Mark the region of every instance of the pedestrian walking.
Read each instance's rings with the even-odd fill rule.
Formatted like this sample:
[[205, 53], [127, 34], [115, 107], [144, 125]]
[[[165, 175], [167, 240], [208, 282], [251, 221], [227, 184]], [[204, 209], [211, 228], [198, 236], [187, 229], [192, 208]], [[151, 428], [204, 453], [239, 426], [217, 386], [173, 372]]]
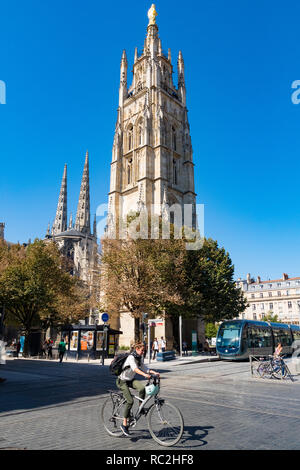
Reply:
[[[0, 365], [6, 363], [5, 346], [5, 342], [2, 340], [0, 340]], [[2, 383], [6, 381], [6, 379], [0, 377], [0, 383]]]
[[47, 343], [47, 351], [48, 359], [52, 359], [52, 354], [53, 342], [50, 338]]
[[66, 344], [64, 340], [64, 338], [62, 338], [58, 346], [59, 358], [60, 363], [62, 363], [63, 359], [66, 349]]
[[163, 337], [161, 337], [160, 344], [160, 346], [161, 352], [165, 352], [166, 348], [166, 343]]
[[20, 351], [21, 347], [21, 344], [20, 339], [18, 339], [16, 347], [17, 355], [18, 358], [19, 356]]
[[155, 359], [157, 354], [159, 350], [159, 345], [156, 337], [153, 342], [152, 348], [153, 352], [153, 360]]
[[45, 357], [43, 356], [47, 357], [47, 349], [48, 343], [47, 345], [47, 341], [46, 338], [42, 345], [42, 357]]

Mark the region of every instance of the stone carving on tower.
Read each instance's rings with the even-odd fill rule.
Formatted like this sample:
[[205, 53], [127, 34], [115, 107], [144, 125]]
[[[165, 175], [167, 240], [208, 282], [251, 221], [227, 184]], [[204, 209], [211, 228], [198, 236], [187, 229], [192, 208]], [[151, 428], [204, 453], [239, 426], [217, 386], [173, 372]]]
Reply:
[[154, 3], [148, 11], [149, 24], [142, 54], [135, 49], [132, 82], [128, 89], [128, 64], [126, 50], [122, 54], [120, 70], [119, 102], [112, 154], [109, 200], [110, 210], [108, 230], [115, 231], [109, 226], [114, 223], [116, 228], [119, 220], [124, 220], [131, 211], [139, 211], [141, 207], [145, 207], [150, 215], [153, 210], [161, 214], [166, 202], [179, 205], [184, 215], [184, 205], [189, 204], [195, 206], [196, 196], [194, 189], [194, 172], [193, 155], [186, 103], [186, 93], [183, 53], [179, 52], [177, 64], [178, 76], [178, 86], [173, 85], [173, 68], [170, 48], [167, 54], [163, 51], [156, 21], [157, 14]]

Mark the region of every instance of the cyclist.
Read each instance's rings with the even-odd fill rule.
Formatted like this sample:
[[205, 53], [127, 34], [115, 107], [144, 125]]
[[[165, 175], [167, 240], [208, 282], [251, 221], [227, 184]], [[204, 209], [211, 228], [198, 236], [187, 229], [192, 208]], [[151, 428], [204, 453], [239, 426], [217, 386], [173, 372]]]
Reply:
[[116, 381], [116, 385], [122, 392], [127, 402], [125, 406], [123, 423], [120, 427], [124, 435], [130, 436], [129, 429], [129, 424], [128, 420], [133, 403], [133, 398], [130, 392], [129, 387], [136, 389], [139, 393], [139, 397], [143, 400], [145, 399], [145, 387], [140, 380], [134, 380], [135, 375], [138, 374], [148, 379], [152, 378], [150, 374], [160, 376], [160, 373], [147, 369], [144, 363], [144, 354], [145, 348], [142, 342], [137, 342], [134, 346], [134, 350], [127, 358], [123, 366], [122, 373], [118, 377]]
[[274, 358], [279, 358], [281, 353], [282, 353], [282, 348], [283, 350], [281, 343], [279, 343], [276, 348], [274, 354]]

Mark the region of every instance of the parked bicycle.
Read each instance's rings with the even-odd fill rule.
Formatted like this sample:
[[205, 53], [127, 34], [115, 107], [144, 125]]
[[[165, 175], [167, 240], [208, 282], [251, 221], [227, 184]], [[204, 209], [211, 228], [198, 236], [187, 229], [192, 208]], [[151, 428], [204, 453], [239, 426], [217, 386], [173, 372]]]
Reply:
[[283, 357], [268, 355], [269, 359], [260, 358], [260, 362], [257, 368], [257, 372], [260, 377], [265, 378], [269, 378], [282, 379], [287, 377], [294, 381], [290, 371], [286, 363], [284, 362]]
[[[136, 413], [131, 413], [129, 420], [129, 427], [134, 428], [141, 417], [144, 416], [147, 420], [149, 431], [152, 437], [158, 444], [168, 447], [177, 444], [181, 438], [184, 430], [184, 423], [182, 415], [180, 411], [177, 407], [158, 396], [160, 389], [160, 378], [152, 375], [147, 385], [154, 384], [153, 394], [148, 396], [143, 400], [134, 395], [134, 398], [140, 402]], [[105, 429], [111, 436], [118, 437], [123, 435], [120, 426], [123, 420], [123, 407], [127, 404], [122, 392], [109, 390], [110, 395], [103, 404], [101, 411], [101, 418]], [[153, 397], [154, 401], [148, 408], [147, 405]]]

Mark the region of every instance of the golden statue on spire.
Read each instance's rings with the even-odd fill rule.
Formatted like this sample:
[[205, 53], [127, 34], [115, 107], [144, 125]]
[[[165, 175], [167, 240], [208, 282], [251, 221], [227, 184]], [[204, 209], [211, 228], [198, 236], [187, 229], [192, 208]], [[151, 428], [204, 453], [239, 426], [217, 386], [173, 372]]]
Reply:
[[151, 25], [155, 25], [156, 23], [156, 16], [158, 16], [158, 15], [155, 8], [155, 4], [152, 4], [150, 9], [148, 10], [148, 14], [149, 22], [148, 26]]

